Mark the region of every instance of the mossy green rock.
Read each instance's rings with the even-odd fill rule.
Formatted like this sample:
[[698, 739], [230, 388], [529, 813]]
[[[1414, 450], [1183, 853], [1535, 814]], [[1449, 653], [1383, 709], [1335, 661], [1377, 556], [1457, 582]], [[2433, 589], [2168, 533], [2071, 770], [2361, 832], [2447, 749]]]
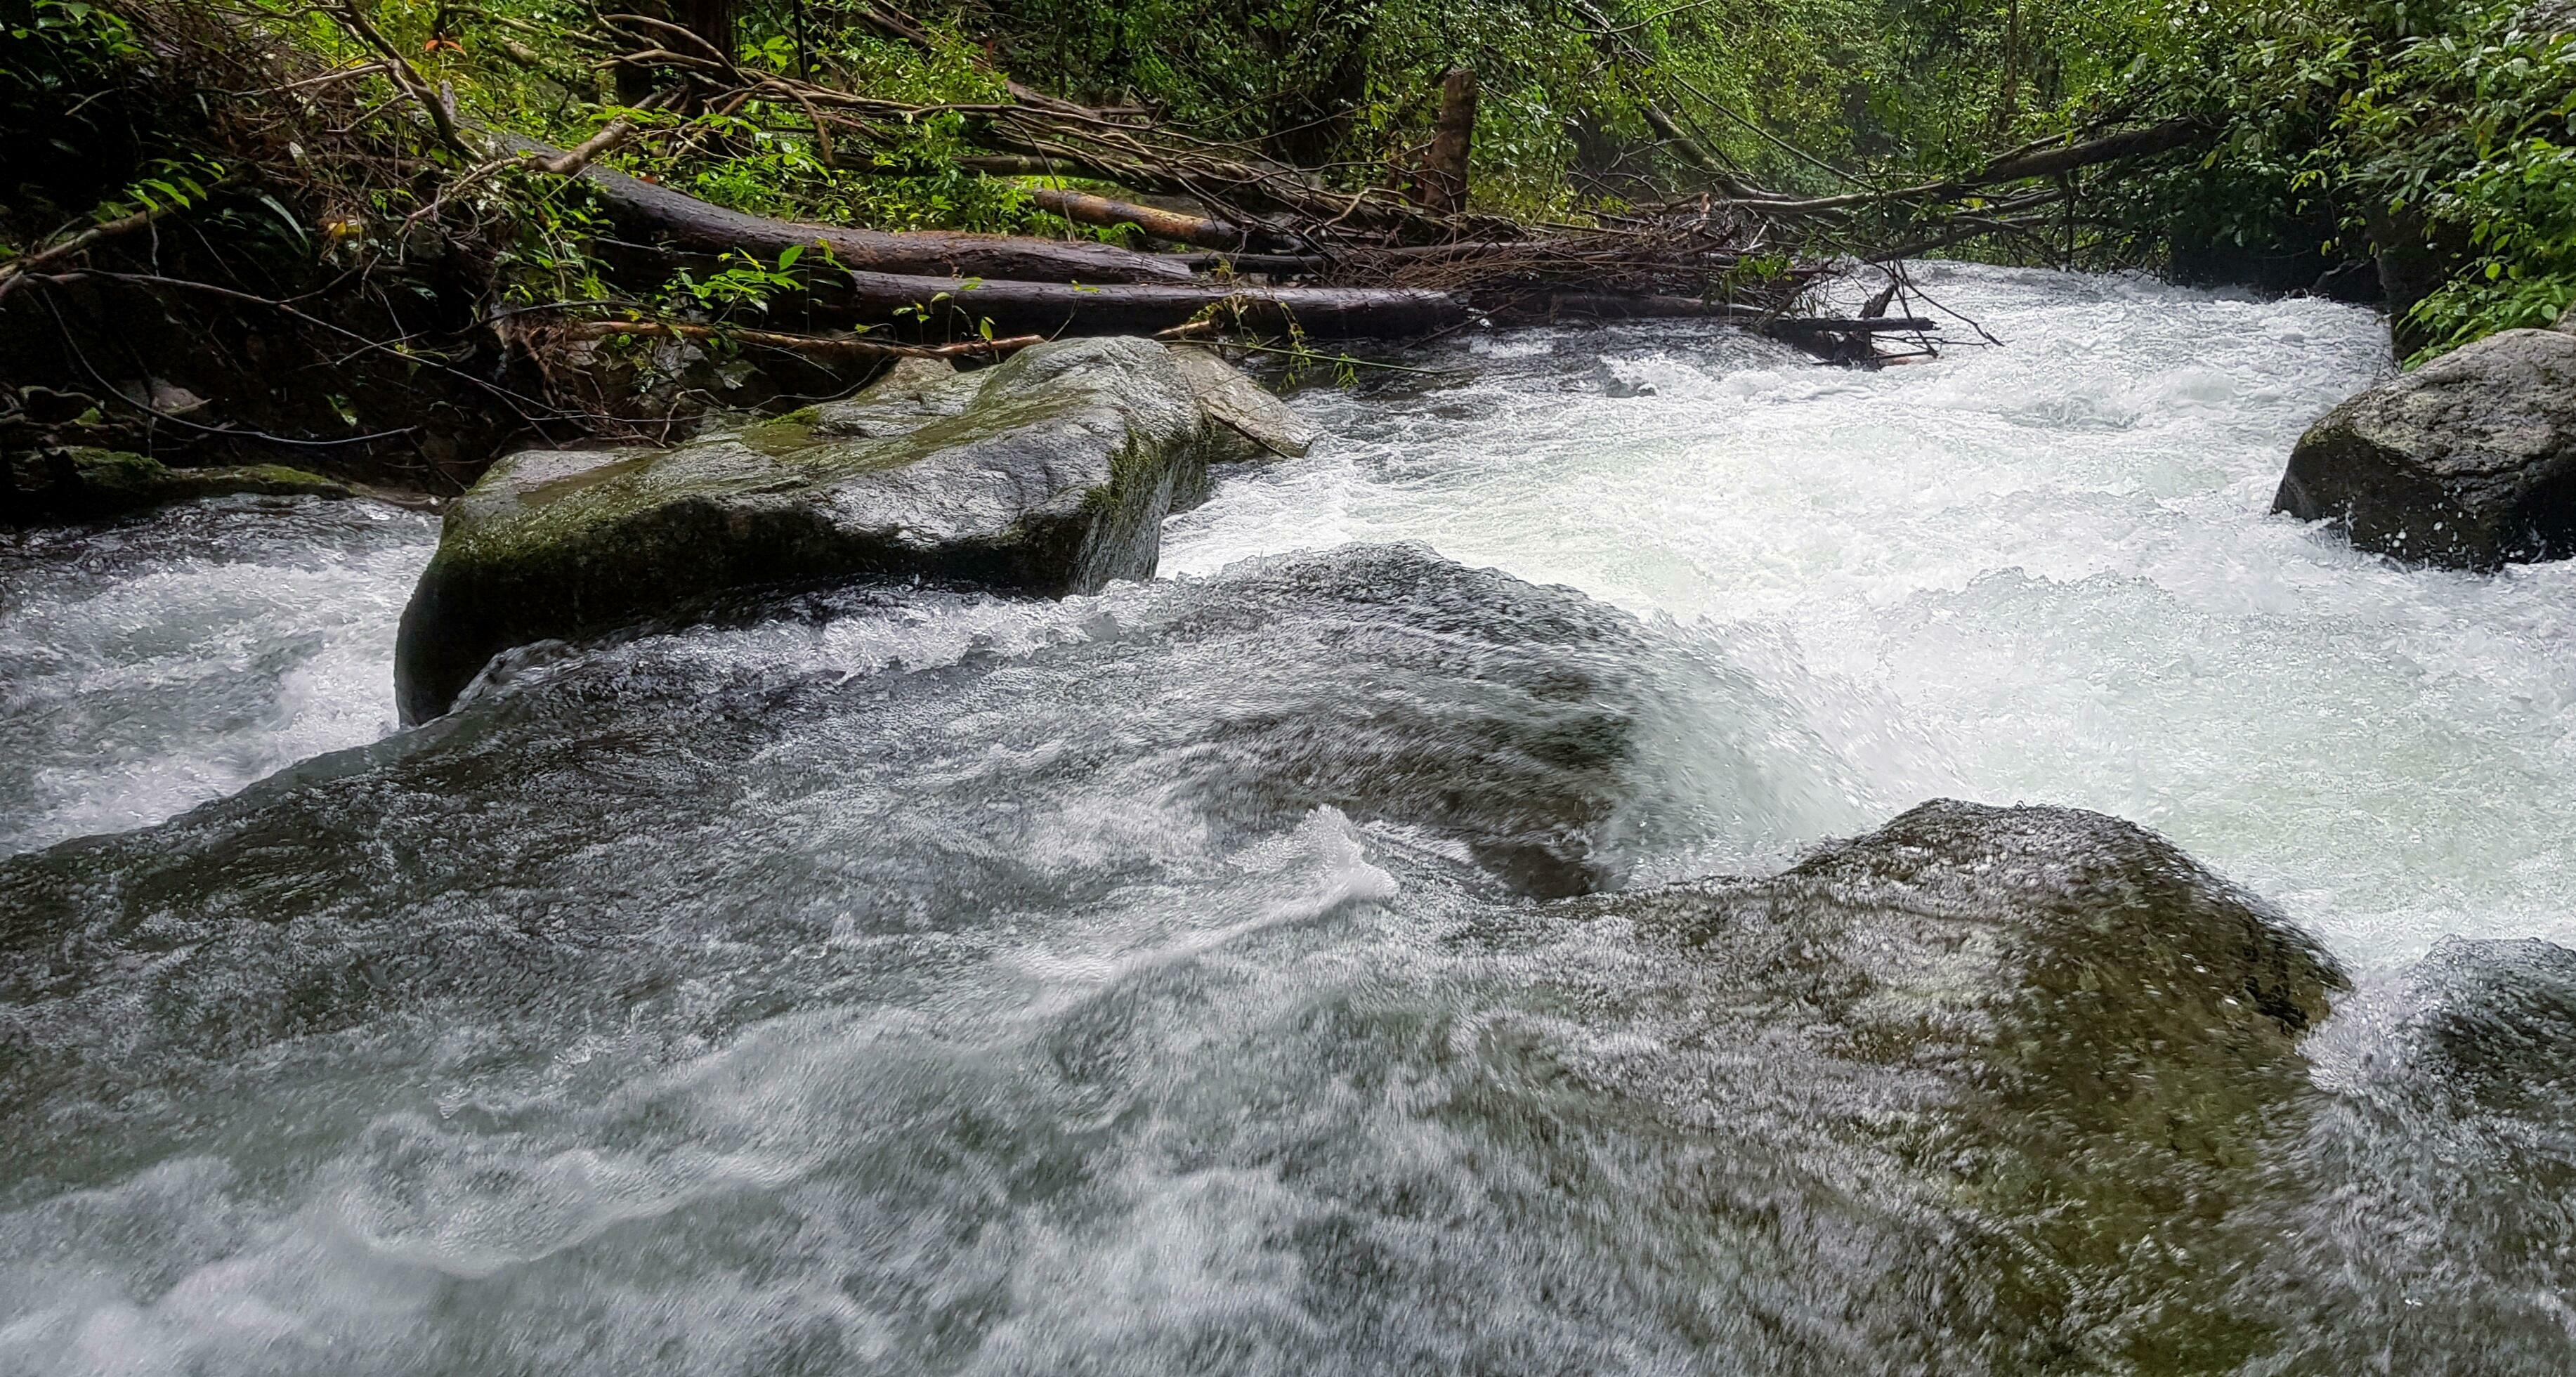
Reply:
[[2273, 1343], [2273, 1318], [2229, 1286], [2278, 1242], [2274, 1210], [2306, 1192], [2277, 1169], [2320, 1103], [2299, 1043], [2346, 981], [2319, 947], [2270, 908], [2142, 828], [2088, 811], [1936, 801], [1913, 809], [1871, 835], [1829, 845], [1774, 878], [1705, 880], [1572, 902], [1629, 923], [1643, 943], [1684, 953], [1696, 982], [1686, 1040], [1717, 1066], [1745, 1065], [1743, 1095], [1712, 1086], [1710, 1101], [1793, 1125], [1827, 1147], [1804, 1201], [1711, 1199], [1723, 1226], [1765, 1237], [1792, 1208], [1818, 1234], [1936, 1240], [1929, 1255], [1888, 1243], [1889, 1285], [1939, 1288], [1962, 1336], [1976, 1334], [1984, 1372], [2230, 1372]]
[[22, 455], [11, 461], [9, 500], [10, 519], [23, 524], [102, 519], [180, 501], [240, 494], [342, 498], [353, 495], [347, 486], [312, 473], [280, 465], [174, 469], [143, 455], [97, 448], [75, 448]]
[[447, 515], [441, 545], [404, 614], [397, 653], [397, 695], [406, 721], [441, 715], [495, 654], [518, 645], [686, 616], [715, 596], [763, 587], [914, 578], [1052, 596], [1095, 591], [1112, 580], [1151, 577], [1158, 561], [1161, 522], [1173, 509], [1204, 497], [1207, 463], [1240, 457], [1234, 430], [1212, 414], [1165, 346], [1143, 339], [1081, 339], [1038, 345], [985, 373], [961, 375], [936, 362], [908, 361], [854, 400], [712, 433], [674, 450], [524, 453], [497, 464]]

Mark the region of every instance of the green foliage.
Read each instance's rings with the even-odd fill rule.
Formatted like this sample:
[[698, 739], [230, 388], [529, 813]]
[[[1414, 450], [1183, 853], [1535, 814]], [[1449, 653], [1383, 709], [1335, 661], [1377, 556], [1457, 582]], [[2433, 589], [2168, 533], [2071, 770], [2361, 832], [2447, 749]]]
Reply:
[[[648, 127], [607, 162], [745, 212], [895, 230], [938, 228], [1113, 237], [1036, 211], [1019, 180], [970, 170], [976, 109], [1011, 99], [1001, 73], [1100, 106], [1140, 105], [1171, 127], [1255, 146], [1346, 188], [1402, 183], [1428, 143], [1443, 72], [1469, 64], [1482, 85], [1470, 196], [1478, 211], [1572, 223], [1709, 181], [1648, 126], [1651, 107], [1748, 180], [1795, 195], [1901, 185], [1978, 165], [1999, 148], [2173, 116], [2198, 117], [2219, 132], [2206, 158], [2171, 157], [2142, 175], [2079, 177], [2081, 215], [1975, 251], [2108, 267], [2157, 263], [2176, 250], [2351, 255], [2366, 250], [2363, 223], [2395, 215], [2461, 252], [2459, 273], [2414, 309], [2413, 324], [2442, 346], [2550, 317], [2576, 296], [2576, 40], [2525, 7], [2481, 0], [1522, 0], [917, 0], [929, 51], [871, 30], [856, 0], [741, 0], [736, 60], [748, 71], [804, 76], [918, 116], [832, 139], [775, 86], [742, 104], [644, 115], [616, 101], [602, 59], [614, 49], [590, 0], [360, 0], [369, 21], [430, 85], [453, 91], [463, 120], [571, 146], [621, 117]], [[334, 94], [385, 111], [413, 157], [443, 176], [373, 181], [327, 215], [234, 196], [274, 230], [325, 229], [314, 252], [401, 254], [419, 215], [463, 204], [490, 223], [506, 295], [519, 302], [607, 299], [591, 211], [579, 189], [509, 169], [451, 186], [472, 164], [430, 139], [426, 121], [383, 76], [362, 76]], [[0, 0], [0, 97], [20, 127], [41, 127], [102, 70], [152, 62], [124, 14], [143, 0]], [[136, 147], [63, 212], [200, 195], [211, 180], [177, 147]], [[777, 265], [738, 262], [671, 282], [654, 305], [700, 314], [756, 313], [786, 288]], [[324, 10], [295, 0], [205, 0], [257, 12], [323, 61], [346, 68], [378, 57]], [[1893, 216], [1873, 233], [1903, 238], [1922, 228]]]
[[2417, 359], [2501, 329], [2547, 323], [2576, 296], [2576, 186], [2567, 149], [2576, 143], [2576, 41], [2527, 6], [2442, 0], [2334, 0], [2325, 4], [2253, 4], [2193, 17], [2202, 56], [2181, 55], [2140, 72], [2166, 108], [2194, 110], [2223, 124], [2226, 140], [2191, 177], [2167, 179], [2162, 203], [2133, 208], [2138, 219], [2170, 232], [2177, 226], [2251, 243], [2292, 239], [2301, 227], [2322, 224], [2348, 253], [2371, 249], [2366, 225], [2413, 228], [2434, 251], [2458, 257], [2450, 280], [2413, 308], [2411, 322], [2432, 344]]
[[764, 263], [755, 255], [729, 251], [721, 255], [717, 271], [700, 278], [683, 269], [665, 289], [665, 295], [675, 299], [686, 299], [722, 317], [745, 311], [765, 315], [776, 296], [805, 291], [805, 282], [792, 272], [807, 252], [803, 246], [793, 246], [782, 253], [774, 266]]
[[0, 174], [0, 232], [14, 219], [24, 236], [32, 239], [52, 229], [61, 218], [111, 194], [117, 180], [132, 167], [132, 151], [111, 109], [84, 108], [89, 96], [114, 86], [125, 71], [147, 60], [131, 24], [119, 13], [82, 0], [0, 0], [0, 129], [9, 139]]
[[206, 159], [158, 159], [147, 175], [126, 188], [123, 196], [100, 205], [93, 217], [104, 222], [136, 213], [182, 210], [204, 203], [210, 195], [209, 185], [222, 179], [224, 172], [222, 165]]
[[2450, 282], [2414, 308], [2415, 321], [2427, 329], [2434, 353], [2500, 329], [2549, 324], [2576, 296], [2576, 101], [2576, 36], [2526, 30], [2516, 9], [2463, 15], [2464, 22], [2409, 38], [2354, 96], [2338, 123], [2356, 163], [2351, 174], [2394, 208], [2420, 207], [2435, 232], [2469, 245], [2470, 258]]
[[[14, 43], [45, 43], [61, 58], [95, 64], [139, 59], [143, 55], [130, 24], [121, 16], [86, 0], [22, 0], [0, 8], [0, 30]], [[42, 81], [46, 75], [40, 70], [11, 68], [12, 79], [23, 76]]]
[[591, 243], [605, 227], [593, 210], [589, 198], [576, 184], [516, 172], [508, 174], [520, 184], [495, 198], [507, 214], [508, 226], [494, 264], [503, 299], [515, 307], [554, 302], [606, 301], [613, 295], [605, 279], [604, 267], [590, 251]]

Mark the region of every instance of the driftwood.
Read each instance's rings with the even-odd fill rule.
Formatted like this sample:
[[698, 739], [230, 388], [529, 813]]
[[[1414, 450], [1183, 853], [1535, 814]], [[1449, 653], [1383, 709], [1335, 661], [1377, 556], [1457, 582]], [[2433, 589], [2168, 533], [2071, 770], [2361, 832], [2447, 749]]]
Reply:
[[972, 285], [954, 279], [852, 272], [829, 283], [828, 304], [870, 321], [908, 321], [926, 338], [979, 333], [988, 321], [995, 334], [1087, 335], [1155, 333], [1201, 318], [1219, 321], [1229, 329], [1276, 335], [1298, 332], [1309, 338], [1388, 338], [1427, 334], [1463, 325], [1476, 317], [1468, 303], [1447, 293], [1397, 288], [1274, 287], [1246, 288], [1221, 283], [1076, 285], [987, 279]]
[[[1478, 321], [1517, 325], [1568, 319], [1704, 318], [1742, 321], [1780, 332], [1829, 330], [1909, 331], [1930, 326], [1913, 320], [1808, 326], [1782, 316], [1806, 278], [1784, 277], [1758, 299], [1714, 302], [1652, 289], [1616, 290], [1605, 282], [1702, 277], [1728, 267], [1735, 255], [1710, 245], [1652, 245], [1614, 235], [1546, 242], [1482, 241], [1358, 251], [1345, 258], [1281, 257], [1280, 267], [1330, 267], [1332, 285], [1257, 287], [1191, 275], [1189, 268], [1209, 255], [1144, 255], [1100, 246], [1001, 236], [888, 234], [762, 219], [593, 166], [577, 174], [605, 200], [620, 223], [661, 241], [626, 249], [684, 263], [731, 250], [773, 255], [800, 244], [832, 248], [834, 272], [807, 265], [812, 310], [855, 323], [894, 324], [925, 346], [973, 353], [985, 337], [1156, 333], [1201, 320], [1235, 333], [1296, 334], [1312, 339], [1393, 338], [1437, 333]], [[602, 334], [653, 334], [663, 326], [593, 323], [578, 327]], [[1111, 273], [1150, 264], [1160, 281], [1116, 281]], [[921, 264], [927, 271], [887, 272], [860, 266], [866, 262]], [[887, 342], [850, 340], [838, 346], [854, 353], [891, 349]], [[1213, 255], [1247, 272], [1261, 255]], [[566, 155], [522, 142], [519, 152], [550, 158]], [[780, 337], [780, 347], [813, 347], [810, 337]], [[1617, 256], [1648, 251], [1643, 270]], [[1059, 281], [1078, 263], [1090, 281]], [[739, 331], [713, 331], [752, 343], [768, 343]]]
[[1788, 316], [1757, 305], [1670, 296], [1572, 291], [1556, 291], [1533, 297], [1527, 304], [1499, 309], [1495, 315], [1510, 324], [1531, 321], [1701, 318], [1725, 320], [1782, 335], [1921, 333], [1937, 328], [1936, 321], [1919, 317], [1869, 317], [1845, 318]]
[[[626, 247], [628, 252], [685, 261], [733, 250], [773, 256], [797, 246], [830, 248], [836, 273], [806, 262], [816, 309], [868, 324], [899, 322], [921, 336], [1039, 335], [1153, 333], [1205, 316], [1265, 334], [1299, 331], [1316, 338], [1390, 337], [1443, 331], [1473, 318], [1469, 304], [1445, 293], [1395, 288], [1249, 288], [1192, 276], [1187, 259], [1051, 240], [987, 235], [882, 233], [766, 219], [720, 208], [676, 191], [593, 166], [580, 173], [622, 225], [662, 241]], [[514, 151], [551, 158], [565, 155], [525, 140], [503, 140]], [[864, 264], [903, 263], [914, 271], [888, 273]], [[1149, 266], [1153, 280], [1137, 281]]]

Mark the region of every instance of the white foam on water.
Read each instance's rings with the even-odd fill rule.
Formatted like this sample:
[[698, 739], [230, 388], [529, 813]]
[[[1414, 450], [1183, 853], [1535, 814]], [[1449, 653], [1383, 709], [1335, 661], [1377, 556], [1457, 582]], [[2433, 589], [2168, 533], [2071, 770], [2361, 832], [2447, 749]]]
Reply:
[[[854, 615], [709, 629], [506, 667], [484, 691], [537, 693], [560, 668], [633, 668], [645, 693], [831, 685], [729, 774], [742, 793], [661, 833], [600, 838], [597, 869], [547, 870], [663, 901], [565, 944], [545, 907], [494, 889], [496, 951], [563, 952], [565, 996], [645, 970], [598, 1018], [556, 1027], [542, 1009], [476, 1018], [317, 986], [315, 1024], [278, 1043], [177, 1047], [115, 1112], [167, 1155], [37, 1161], [0, 1217], [0, 1370], [53, 1372], [962, 1371], [1469, 1370], [1764, 1370], [1742, 1300], [1886, 1259], [1716, 1253], [1697, 1193], [1725, 1183], [1608, 1118], [1586, 1083], [1643, 1086], [1704, 1122], [1806, 1130], [1685, 1057], [1696, 980], [1606, 918], [1569, 924], [1541, 905], [1458, 907], [1414, 856], [1470, 857], [1436, 831], [1313, 807], [1294, 826], [1233, 841], [1158, 762], [1241, 662], [1148, 646], [1167, 681], [1106, 706], [1053, 699], [1088, 682], [1045, 652], [1118, 637], [1163, 588], [1052, 604], [923, 595]], [[1646, 618], [1635, 807], [1611, 826], [1638, 882], [1759, 865], [1937, 794], [2080, 804], [2145, 822], [2284, 904], [2363, 968], [2398, 966], [2447, 932], [2576, 936], [2576, 563], [2476, 577], [2394, 567], [2266, 510], [2299, 428], [2389, 366], [2374, 316], [2318, 302], [2262, 303], [2126, 280], [1941, 268], [1925, 281], [2008, 342], [1874, 375], [1820, 367], [1776, 345], [1670, 329], [1498, 336], [1466, 346], [1482, 376], [1408, 398], [1310, 397], [1330, 436], [1313, 457], [1238, 475], [1167, 534], [1165, 573], [1208, 574], [1249, 555], [1395, 538], [1585, 591]], [[0, 852], [166, 816], [293, 760], [389, 731], [392, 627], [435, 531], [343, 504], [139, 523], [105, 566], [54, 566], [43, 587], [0, 586], [0, 679], [11, 707]], [[310, 938], [480, 921], [471, 889], [310, 915]], [[100, 975], [139, 1002], [225, 978], [222, 937]], [[879, 914], [882, 857], [938, 858], [962, 877], [934, 894], [966, 914]], [[2353, 1016], [2318, 1041], [2329, 1075], [2382, 1040], [2391, 977], [2366, 969]], [[278, 1067], [232, 1105], [190, 1095], [196, 1060]], [[991, 660], [934, 702], [868, 681]], [[1791, 1318], [1865, 1337], [1866, 1313], [1832, 1304]], [[709, 743], [601, 744], [599, 767]], [[1028, 819], [1015, 829], [964, 828], [950, 804]], [[667, 958], [621, 966], [625, 940]]]
[[[1302, 402], [1330, 436], [1311, 457], [1233, 482], [1167, 534], [1165, 572], [1203, 572], [1250, 555], [1373, 539], [1421, 538], [1446, 554], [1675, 619], [1723, 642], [1792, 649], [1737, 658], [1808, 714], [1879, 815], [1932, 795], [2082, 805], [2143, 822], [2276, 899], [2364, 967], [2409, 961], [2445, 933], [2576, 938], [2576, 591], [2576, 563], [2518, 567], [2492, 577], [2399, 567], [2268, 509], [2289, 449], [2306, 424], [2392, 367], [2376, 314], [2317, 300], [2257, 301], [2136, 280], [1956, 267], [1924, 273], [1928, 288], [2002, 337], [2005, 348], [1954, 347], [1938, 362], [1861, 374], [1732, 341], [1694, 347], [1666, 328], [1560, 340], [1579, 361], [1529, 368], [1532, 340], [1486, 351], [1474, 382], [1391, 403], [1320, 394]], [[1597, 347], [1620, 377], [1652, 381], [1649, 397], [1567, 389]]]
[[175, 508], [97, 531], [46, 533], [0, 549], [0, 857], [72, 837], [143, 827], [232, 792], [299, 760], [377, 739], [395, 728], [391, 662], [399, 614], [436, 541], [434, 520], [372, 503], [234, 499]]

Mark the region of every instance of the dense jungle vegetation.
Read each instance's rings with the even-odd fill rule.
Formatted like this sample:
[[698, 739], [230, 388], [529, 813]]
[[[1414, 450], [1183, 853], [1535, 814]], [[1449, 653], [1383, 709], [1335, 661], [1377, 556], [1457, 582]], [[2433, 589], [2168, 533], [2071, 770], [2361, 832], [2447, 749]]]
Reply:
[[[410, 376], [467, 363], [454, 331], [514, 309], [588, 301], [646, 320], [768, 321], [812, 284], [797, 248], [618, 270], [616, 232], [588, 186], [546, 168], [613, 167], [750, 215], [897, 231], [963, 229], [1156, 247], [1133, 222], [1068, 209], [1067, 190], [1243, 219], [1283, 207], [1274, 238], [1307, 247], [1367, 223], [1383, 241], [1581, 233], [1696, 204], [1733, 213], [1730, 281], [1811, 262], [1931, 252], [2349, 293], [2385, 282], [2402, 352], [2422, 357], [2502, 328], [2549, 323], [2576, 295], [2576, 46], [2564, 7], [2455, 0], [2150, 0], [926, 0], [907, 12], [854, 0], [0, 0], [0, 119], [11, 154], [0, 180], [0, 367], [41, 372], [69, 290], [142, 291], [211, 311], [226, 290], [341, 335], [362, 366], [323, 400], [352, 427], [397, 378], [359, 376], [391, 355]], [[1472, 69], [1463, 199], [1425, 199], [1453, 70]], [[2137, 153], [1992, 186], [1973, 173], [2126, 130]], [[1293, 190], [1245, 201], [1209, 192], [1249, 169]], [[1004, 137], [1014, 109], [1059, 125]], [[492, 151], [507, 136], [537, 140], [546, 156]]]

